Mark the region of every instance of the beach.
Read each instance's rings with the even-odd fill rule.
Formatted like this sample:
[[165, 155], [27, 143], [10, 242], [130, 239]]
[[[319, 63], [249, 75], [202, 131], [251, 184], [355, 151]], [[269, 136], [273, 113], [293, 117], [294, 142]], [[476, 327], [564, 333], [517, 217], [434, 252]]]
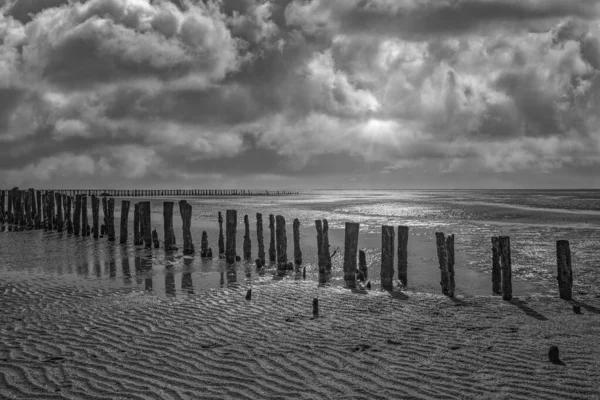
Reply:
[[[493, 192], [411, 192], [324, 191], [276, 199], [254, 198], [192, 198], [192, 236], [198, 252], [202, 230], [208, 233], [209, 245], [217, 254], [217, 211], [238, 209], [237, 252], [241, 254], [244, 231], [243, 215], [250, 215], [252, 251], [256, 255], [255, 213], [284, 215], [288, 228], [288, 258], [292, 255], [291, 224], [298, 217], [306, 279], [299, 273], [277, 278], [274, 265], [257, 271], [252, 260], [229, 267], [216, 257], [209, 261], [182, 254], [181, 217], [174, 217], [178, 251], [172, 253], [125, 244], [44, 231], [9, 231], [5, 225], [0, 233], [0, 397], [28, 399], [146, 398], [175, 399], [218, 398], [365, 398], [478, 398], [491, 399], [537, 398], [600, 399], [600, 243], [600, 219], [595, 201], [599, 192], [513, 192], [503, 197]], [[408, 287], [383, 292], [379, 286], [382, 224], [410, 226]], [[360, 222], [359, 248], [366, 252], [372, 290], [345, 288], [343, 278], [344, 222]], [[491, 235], [510, 234], [513, 248], [513, 301], [491, 295]], [[442, 297], [435, 243], [435, 231], [456, 234], [456, 299]], [[573, 303], [557, 298], [555, 241], [570, 239], [573, 256]], [[315, 219], [329, 220], [333, 273], [328, 285], [318, 285]], [[152, 198], [152, 225], [162, 238], [162, 201]], [[549, 346], [558, 346], [563, 365], [551, 363], [548, 357]], [[313, 318], [312, 299], [319, 298], [319, 318]], [[529, 201], [534, 194], [538, 197], [538, 209]], [[581, 315], [573, 312], [573, 304], [580, 304]], [[270, 233], [265, 225], [265, 244]]]

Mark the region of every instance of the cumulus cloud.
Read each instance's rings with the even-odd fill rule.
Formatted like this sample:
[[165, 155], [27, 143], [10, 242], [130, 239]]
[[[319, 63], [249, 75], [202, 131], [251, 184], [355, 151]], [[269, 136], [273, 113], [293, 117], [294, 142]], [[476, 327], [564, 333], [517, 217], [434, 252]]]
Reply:
[[475, 170], [489, 177], [527, 175], [578, 170], [582, 175], [600, 166], [600, 6], [597, 1], [518, 0], [205, 0], [79, 0], [5, 0], [0, 6], [0, 182], [9, 187], [15, 181], [55, 186], [64, 178], [71, 182], [159, 185], [171, 182], [210, 182], [250, 175], [278, 177], [247, 182], [306, 182], [323, 182], [322, 176], [371, 172], [389, 185], [393, 176], [405, 172], [435, 181], [448, 172], [459, 174]]

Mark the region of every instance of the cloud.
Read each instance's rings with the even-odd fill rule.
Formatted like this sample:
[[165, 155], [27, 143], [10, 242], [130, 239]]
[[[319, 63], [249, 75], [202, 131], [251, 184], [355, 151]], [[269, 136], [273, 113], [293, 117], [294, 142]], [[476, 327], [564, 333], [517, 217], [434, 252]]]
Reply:
[[310, 1], [224, 0], [147, 0], [29, 1], [4, 1], [0, 18], [0, 170], [7, 186], [11, 180], [51, 186], [67, 176], [72, 183], [160, 185], [180, 181], [213, 184], [220, 179], [260, 183], [254, 176], [274, 177], [268, 182], [324, 182], [327, 177], [361, 175], [357, 182], [381, 179], [389, 188], [403, 172], [434, 183], [475, 170], [493, 181], [552, 172], [557, 174], [575, 171], [583, 177], [600, 164], [600, 11], [597, 1], [518, 0], [314, 0]]

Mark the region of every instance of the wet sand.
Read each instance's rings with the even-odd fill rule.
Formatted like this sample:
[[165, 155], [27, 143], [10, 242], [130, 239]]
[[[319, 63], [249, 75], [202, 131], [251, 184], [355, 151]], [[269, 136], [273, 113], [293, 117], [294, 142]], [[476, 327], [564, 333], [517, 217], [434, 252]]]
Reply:
[[[355, 399], [400, 398], [429, 399], [449, 398], [506, 399], [600, 399], [600, 298], [590, 294], [576, 296], [583, 303], [581, 316], [573, 313], [570, 303], [548, 296], [521, 297], [509, 303], [492, 296], [460, 297], [454, 300], [438, 295], [411, 292], [353, 292], [339, 287], [317, 288], [313, 282], [289, 280], [253, 285], [252, 301], [245, 301], [246, 287], [205, 290], [186, 297], [164, 298], [129, 289], [76, 289], [70, 286], [9, 282], [0, 284], [2, 303], [0, 314], [0, 397], [5, 398], [38, 399], [137, 399], [260, 398], [279, 399], [350, 398]], [[548, 347], [558, 345], [564, 366], [548, 362]], [[319, 297], [321, 317], [312, 318], [312, 297]]]

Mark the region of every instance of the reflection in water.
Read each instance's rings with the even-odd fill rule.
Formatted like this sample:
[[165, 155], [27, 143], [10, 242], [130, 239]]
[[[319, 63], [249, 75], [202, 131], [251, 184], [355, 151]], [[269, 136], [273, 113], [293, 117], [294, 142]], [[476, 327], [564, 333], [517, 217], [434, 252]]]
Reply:
[[182, 277], [182, 282], [181, 284], [182, 290], [186, 291], [189, 294], [194, 294], [194, 291], [192, 279], [192, 272], [191, 274], [193, 260], [189, 258], [184, 258], [183, 262], [184, 264], [184, 269]]
[[174, 296], [176, 295], [175, 286], [175, 282], [174, 271], [175, 267], [172, 265], [166, 265], [165, 276], [165, 290], [167, 295], [170, 296]]
[[220, 273], [220, 287], [223, 288], [224, 286], [224, 273], [222, 270]]
[[108, 255], [109, 263], [108, 262], [109, 270], [109, 277], [113, 280], [116, 276], [116, 262], [115, 255], [114, 242], [109, 242], [107, 251]]
[[226, 272], [227, 278], [227, 286], [230, 287], [237, 287], [241, 286], [237, 282], [237, 273], [236, 266], [233, 262], [232, 264], [228, 264], [226, 268], [227, 268]]
[[141, 284], [140, 279], [145, 276], [145, 290], [152, 291], [153, 286], [152, 277], [152, 257], [150, 253], [149, 255], [144, 257], [136, 256], [135, 260], [136, 268], [136, 276], [137, 279]]
[[131, 274], [129, 262], [128, 254], [125, 253], [124, 256], [121, 261], [122, 265], [123, 276], [124, 284], [129, 285], [131, 284]]

